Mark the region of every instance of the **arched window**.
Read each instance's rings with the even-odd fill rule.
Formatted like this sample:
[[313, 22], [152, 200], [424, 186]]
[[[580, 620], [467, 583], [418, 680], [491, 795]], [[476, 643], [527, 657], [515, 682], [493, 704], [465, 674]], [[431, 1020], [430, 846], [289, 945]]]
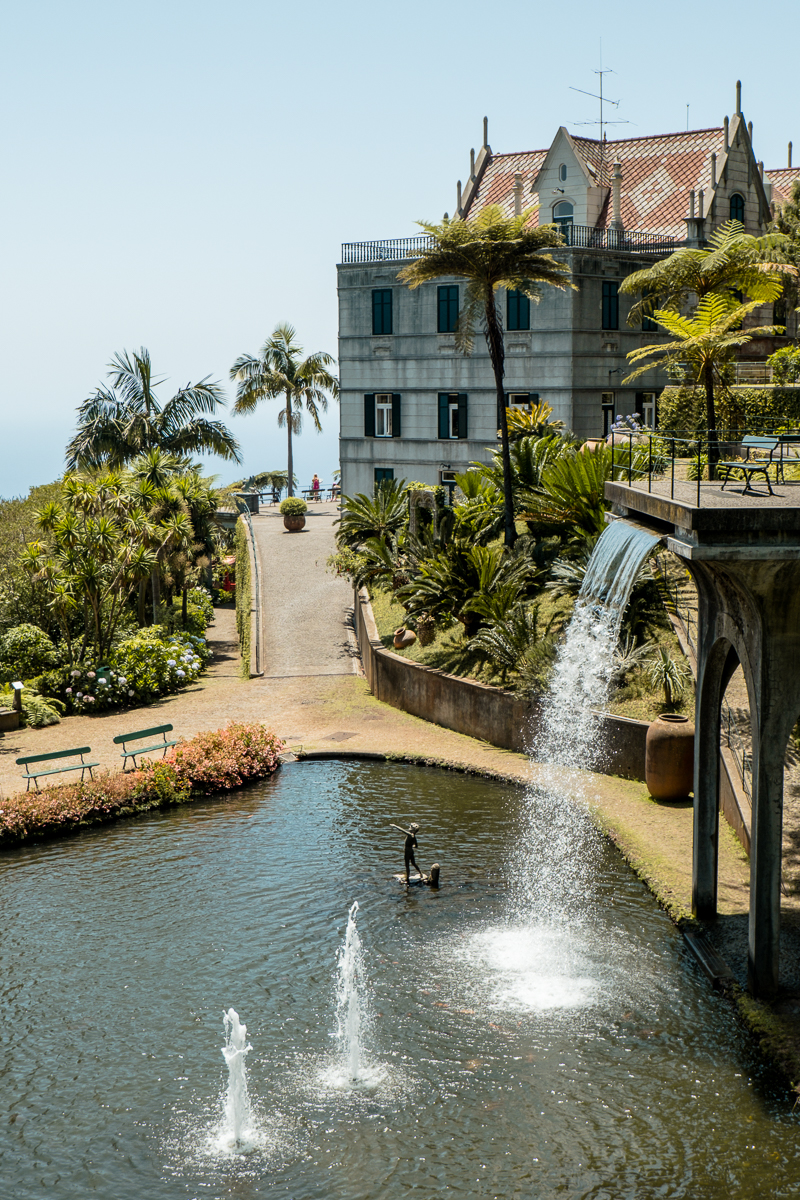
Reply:
[[554, 205], [553, 210], [553, 221], [557, 224], [563, 227], [572, 225], [574, 209], [572, 203], [567, 201], [562, 201]]
[[566, 164], [560, 164], [559, 169], [559, 180], [562, 182], [566, 181], [567, 177], [567, 168]]
[[730, 219], [738, 221], [743, 224], [744, 223], [745, 203], [743, 196], [738, 193], [733, 193], [730, 198]]

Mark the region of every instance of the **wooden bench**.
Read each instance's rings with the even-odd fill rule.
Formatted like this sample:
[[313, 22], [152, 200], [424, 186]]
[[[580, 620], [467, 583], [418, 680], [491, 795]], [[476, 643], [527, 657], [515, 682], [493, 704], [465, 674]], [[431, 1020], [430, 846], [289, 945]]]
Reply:
[[[87, 769], [93, 779], [92, 768], [101, 765], [97, 762], [85, 762], [83, 756], [92, 752], [89, 746], [78, 748], [22, 757], [16, 760], [16, 765], [24, 765], [26, 769], [24, 776], [27, 780], [26, 792], [29, 791], [30, 782], [34, 780], [37, 792], [39, 789], [38, 778], [59, 773], [80, 770], [82, 780]], [[30, 765], [45, 762], [51, 762], [61, 759], [73, 758], [80, 755], [81, 762], [77, 764], [63, 765], [43, 770], [30, 771]]]
[[[773, 455], [780, 447], [780, 439], [776, 437], [746, 435], [740, 443], [745, 451], [745, 461], [718, 462], [717, 467], [719, 471], [726, 471], [721, 490], [725, 488], [733, 469], [742, 471], [745, 479], [745, 487], [742, 494], [758, 494], [751, 488], [751, 479], [753, 475], [760, 474], [764, 476], [770, 495], [774, 495], [768, 473], [770, 467], [776, 467], [776, 483], [779, 463], [773, 459]], [[750, 459], [751, 450], [769, 454], [767, 459]]]
[[[168, 741], [166, 735], [173, 730], [173, 725], [167, 724], [114, 737], [113, 743], [122, 745], [123, 770], [126, 769], [127, 758], [132, 758], [135, 770], [136, 765], [135, 756], [159, 750], [165, 755], [167, 749], [178, 744], [176, 739]], [[127, 743], [154, 737], [162, 734], [162, 741], [149, 745], [135, 747], [133, 751], [127, 751]]]

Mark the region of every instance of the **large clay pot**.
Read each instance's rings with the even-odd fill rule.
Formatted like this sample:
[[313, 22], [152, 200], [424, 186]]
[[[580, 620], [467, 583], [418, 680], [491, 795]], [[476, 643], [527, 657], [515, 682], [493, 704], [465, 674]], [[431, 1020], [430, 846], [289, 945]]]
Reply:
[[416, 635], [414, 631], [401, 626], [395, 632], [393, 638], [393, 644], [396, 649], [405, 649], [412, 645], [416, 640]]
[[295, 515], [285, 514], [283, 518], [284, 525], [287, 530], [291, 532], [297, 532], [302, 530], [306, 523], [305, 515], [301, 514]]
[[661, 715], [652, 722], [647, 732], [646, 743], [645, 775], [649, 793], [654, 799], [664, 801], [676, 801], [686, 799], [693, 788], [694, 754], [694, 727], [687, 717], [668, 713]]

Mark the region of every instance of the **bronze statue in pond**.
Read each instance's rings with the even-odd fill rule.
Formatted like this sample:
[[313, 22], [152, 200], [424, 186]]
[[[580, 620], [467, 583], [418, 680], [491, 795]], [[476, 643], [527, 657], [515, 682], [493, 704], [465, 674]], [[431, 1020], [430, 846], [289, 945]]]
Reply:
[[390, 823], [392, 827], [405, 834], [404, 856], [405, 868], [405, 881], [408, 885], [410, 876], [410, 867], [413, 866], [418, 873], [421, 879], [425, 878], [422, 871], [417, 865], [414, 856], [414, 849], [419, 847], [416, 836], [419, 829], [419, 824], [411, 822], [407, 830], [393, 823]]

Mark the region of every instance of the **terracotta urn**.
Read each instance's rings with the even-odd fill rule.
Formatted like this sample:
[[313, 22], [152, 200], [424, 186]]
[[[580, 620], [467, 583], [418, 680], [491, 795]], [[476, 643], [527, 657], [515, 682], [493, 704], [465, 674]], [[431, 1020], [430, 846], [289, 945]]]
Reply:
[[405, 649], [412, 645], [416, 640], [416, 635], [414, 631], [401, 626], [394, 632], [393, 641], [395, 649]]
[[294, 515], [284, 514], [283, 520], [286, 530], [293, 532], [297, 532], [302, 530], [306, 523], [306, 517], [302, 514]]
[[586, 440], [581, 448], [585, 452], [594, 452], [599, 446], [603, 446], [605, 443], [603, 438], [591, 438]]
[[687, 717], [670, 713], [660, 714], [650, 725], [646, 739], [645, 775], [649, 793], [654, 799], [667, 802], [686, 799], [693, 790], [694, 748], [694, 726]]

